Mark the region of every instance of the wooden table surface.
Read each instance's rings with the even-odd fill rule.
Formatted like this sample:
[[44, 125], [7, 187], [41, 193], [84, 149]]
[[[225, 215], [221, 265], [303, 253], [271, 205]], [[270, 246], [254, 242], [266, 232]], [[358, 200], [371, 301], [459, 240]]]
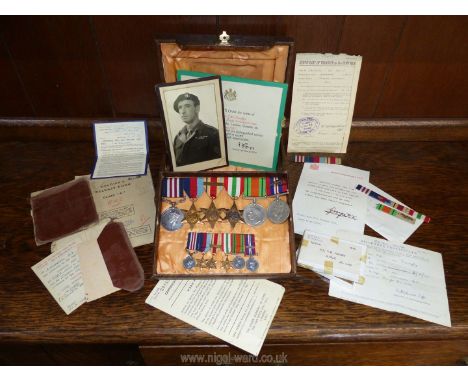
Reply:
[[[423, 224], [406, 243], [442, 253], [453, 328], [448, 328], [404, 315], [385, 311], [329, 297], [327, 284], [310, 271], [299, 268], [297, 278], [278, 281], [286, 288], [286, 292], [266, 338], [265, 344], [299, 344], [371, 341], [468, 340], [468, 255], [465, 222], [468, 217], [466, 202], [468, 179], [467, 168], [468, 142], [351, 142], [344, 164], [371, 171], [371, 182], [433, 219], [429, 224]], [[50, 245], [35, 246], [29, 200], [30, 193], [66, 182], [78, 175], [89, 173], [93, 163], [94, 149], [92, 142], [56, 141], [39, 142], [23, 141], [0, 142], [0, 344], [98, 344], [199, 345], [224, 344], [220, 340], [145, 304], [145, 300], [156, 283], [151, 279], [153, 245], [147, 245], [135, 249], [145, 271], [145, 287], [136, 293], [121, 291], [82, 306], [67, 317], [30, 268], [49, 254]], [[157, 176], [159, 159], [163, 150], [161, 139], [150, 141], [151, 157], [150, 163], [153, 176]], [[299, 164], [289, 163], [288, 167], [292, 189], [296, 185], [301, 169]], [[366, 227], [366, 234], [378, 235]]]

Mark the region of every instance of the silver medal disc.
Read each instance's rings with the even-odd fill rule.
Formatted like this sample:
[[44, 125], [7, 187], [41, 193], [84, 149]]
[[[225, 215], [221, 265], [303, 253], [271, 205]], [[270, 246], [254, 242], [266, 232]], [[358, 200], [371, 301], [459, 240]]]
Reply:
[[245, 264], [245, 260], [241, 257], [239, 256], [237, 256], [233, 259], [232, 264], [233, 268], [237, 269], [241, 269], [244, 268]]
[[255, 259], [252, 257], [250, 257], [246, 262], [246, 269], [247, 269], [252, 272], [254, 272], [258, 269], [259, 265], [259, 262]]
[[183, 225], [184, 214], [181, 210], [173, 206], [171, 206], [162, 213], [161, 218], [161, 224], [166, 230], [171, 231], [175, 231], [181, 228]]
[[269, 206], [267, 212], [268, 219], [273, 223], [276, 224], [280, 224], [286, 221], [288, 218], [290, 214], [290, 209], [287, 203], [280, 199], [275, 199]]
[[194, 268], [196, 264], [196, 263], [195, 259], [191, 256], [190, 255], [186, 257], [185, 257], [183, 261], [183, 265], [185, 269], [189, 270]]
[[266, 211], [264, 207], [256, 203], [252, 203], [245, 207], [243, 211], [243, 216], [245, 223], [253, 227], [255, 227], [259, 226], [264, 223], [266, 216]]

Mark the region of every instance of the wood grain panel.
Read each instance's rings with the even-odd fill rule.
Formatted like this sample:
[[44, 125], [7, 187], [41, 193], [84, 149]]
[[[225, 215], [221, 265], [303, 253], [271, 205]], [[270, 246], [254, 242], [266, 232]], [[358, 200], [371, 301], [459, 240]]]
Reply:
[[56, 16], [52, 17], [11, 17], [4, 19], [4, 38], [14, 60], [25, 87], [38, 116], [76, 117], [97, 116], [107, 117], [112, 115], [100, 68], [97, 59], [97, 53], [93, 36], [90, 29], [88, 17], [76, 16]]
[[400, 16], [347, 16], [344, 23], [338, 52], [353, 55], [361, 55], [363, 58], [355, 106], [354, 115], [355, 118], [368, 118], [373, 116], [379, 97], [383, 88], [388, 67], [388, 63], [391, 59], [399, 42], [400, 35], [406, 19], [406, 17]]
[[220, 16], [219, 21], [220, 29], [225, 30], [230, 34], [263, 35], [290, 37], [294, 38], [297, 52], [336, 52], [338, 47], [339, 39], [344, 18], [341, 16]]
[[464, 117], [468, 115], [467, 98], [468, 78], [467, 74], [468, 62], [468, 16], [410, 16], [401, 37], [401, 41], [394, 58], [394, 62], [387, 78], [381, 99], [375, 114], [376, 117]]
[[464, 365], [468, 352], [468, 341], [453, 342], [449, 341], [426, 341], [416, 342], [394, 342], [376, 343], [368, 342], [291, 345], [265, 345], [257, 358], [246, 353], [228, 346], [189, 346], [185, 347], [167, 346], [141, 346], [140, 350], [146, 365], [232, 365], [236, 366], [257, 365], [323, 365], [327, 366], [338, 365]]
[[162, 82], [159, 76], [160, 70], [160, 64], [156, 59], [156, 46], [154, 40], [155, 36], [165, 34], [195, 33], [200, 34], [216, 34], [216, 16], [145, 16], [117, 17], [102, 16], [93, 18], [97, 41], [104, 70], [115, 111], [117, 117], [138, 116], [154, 116], [159, 115], [154, 87], [158, 83]]
[[0, 105], [0, 117], [7, 117], [34, 116], [34, 112], [28, 101], [19, 78], [15, 70], [14, 64], [9, 54], [7, 47], [4, 42], [2, 36], [0, 35]]

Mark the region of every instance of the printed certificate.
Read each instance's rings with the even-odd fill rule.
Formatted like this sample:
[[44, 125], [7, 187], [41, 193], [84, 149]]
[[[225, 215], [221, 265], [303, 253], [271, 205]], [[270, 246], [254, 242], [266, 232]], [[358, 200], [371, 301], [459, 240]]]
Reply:
[[[221, 75], [226, 129], [229, 165], [233, 165], [263, 170], [276, 170], [281, 136], [281, 122], [283, 117], [287, 93], [287, 84], [226, 76]], [[210, 76], [212, 74], [178, 70], [178, 81]]]
[[324, 54], [304, 54], [296, 55], [296, 60], [289, 129], [288, 152], [345, 153], [347, 149], [362, 58], [361, 56], [356, 56]]

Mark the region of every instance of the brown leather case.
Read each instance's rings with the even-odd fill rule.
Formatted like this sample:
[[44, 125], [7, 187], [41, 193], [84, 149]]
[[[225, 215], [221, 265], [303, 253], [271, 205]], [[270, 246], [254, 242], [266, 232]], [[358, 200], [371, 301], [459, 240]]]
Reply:
[[[176, 82], [177, 70], [186, 70], [204, 72], [217, 75], [227, 75], [268, 81], [288, 83], [288, 104], [291, 96], [292, 78], [295, 56], [293, 39], [280, 37], [242, 36], [231, 36], [227, 44], [221, 43], [218, 36], [208, 35], [161, 36], [156, 39], [158, 61], [162, 62], [160, 76], [166, 82]], [[160, 175], [158, 184], [157, 219], [156, 224], [153, 278], [273, 278], [294, 276], [296, 272], [296, 263], [292, 212], [287, 222], [278, 225], [268, 222], [255, 230], [244, 224], [231, 231], [218, 222], [214, 230], [197, 227], [197, 231], [257, 233], [260, 252], [261, 271], [254, 273], [247, 271], [224, 273], [218, 269], [206, 272], [186, 271], [182, 265], [182, 260], [185, 255], [185, 242], [188, 231], [187, 223], [181, 230], [170, 233], [160, 227], [160, 214], [169, 204], [161, 202], [160, 191], [163, 177], [212, 176], [213, 172], [173, 173], [166, 171]], [[272, 175], [287, 178], [287, 173], [282, 171], [285, 158], [284, 144], [281, 140], [277, 172], [264, 172], [240, 167], [228, 166], [213, 170], [219, 176], [260, 176]], [[225, 192], [221, 192], [215, 201], [218, 207], [233, 202]], [[202, 209], [208, 201], [202, 198], [195, 203]], [[291, 207], [290, 194], [282, 197]], [[250, 202], [246, 200], [237, 202], [242, 207]], [[179, 208], [188, 208], [192, 202], [188, 201]], [[169, 167], [164, 165], [170, 162], [166, 156], [162, 169]], [[265, 200], [258, 203], [268, 205]], [[217, 260], [221, 259], [219, 253]]]

